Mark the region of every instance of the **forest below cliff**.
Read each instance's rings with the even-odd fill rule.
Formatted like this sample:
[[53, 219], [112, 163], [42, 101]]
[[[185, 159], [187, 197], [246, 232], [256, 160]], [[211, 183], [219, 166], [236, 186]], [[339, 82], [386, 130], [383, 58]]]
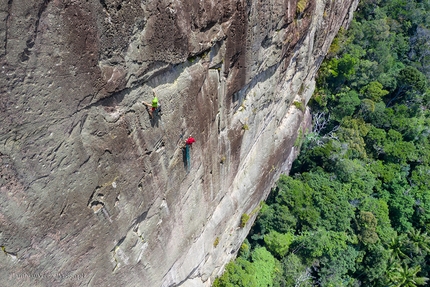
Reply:
[[333, 42], [328, 55], [321, 67], [317, 80], [317, 88], [309, 104], [313, 115], [313, 130], [300, 137], [295, 144], [302, 147], [289, 176], [282, 176], [266, 201], [261, 203], [258, 217], [240, 250], [237, 259], [227, 265], [225, 273], [214, 282], [213, 286], [245, 286], [421, 286], [426, 284], [430, 275], [430, 233], [430, 169], [430, 2], [417, 0], [363, 0], [360, 4], [348, 31], [341, 30]]

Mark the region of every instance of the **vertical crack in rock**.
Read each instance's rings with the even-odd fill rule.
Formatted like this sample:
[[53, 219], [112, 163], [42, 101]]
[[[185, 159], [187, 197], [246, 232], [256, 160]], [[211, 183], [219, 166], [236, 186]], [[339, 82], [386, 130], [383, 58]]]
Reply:
[[68, 201], [67, 198], [60, 212], [59, 216], [62, 217], [64, 215], [66, 207], [68, 206]]
[[30, 56], [32, 47], [34, 46], [38, 34], [39, 24], [43, 13], [47, 8], [51, 0], [44, 0], [40, 6], [36, 17], [36, 21], [34, 26], [34, 30], [29, 39], [26, 40], [26, 47], [22, 53], [20, 54], [20, 58], [21, 62], [24, 62], [28, 60]]
[[133, 227], [133, 231], [137, 232], [137, 231], [139, 224], [145, 220], [147, 216], [148, 212], [148, 210], [146, 211], [141, 214], [136, 218], [133, 221], [131, 225]]
[[108, 211], [104, 205], [103, 204], [102, 210], [103, 214], [107, 220], [111, 223], [113, 223], [113, 220], [112, 220], [110, 215]]
[[126, 237], [127, 236], [125, 236], [121, 238], [111, 251], [112, 252], [112, 256], [114, 264], [114, 266], [112, 270], [112, 274], [113, 273], [120, 267], [119, 257], [118, 259], [119, 252], [123, 252], [120, 249], [121, 244], [125, 241]]
[[2, 54], [0, 54], [0, 56], [8, 54], [7, 53], [7, 44], [8, 40], [9, 26], [9, 19], [11, 15], [11, 12], [13, 0], [8, 0], [7, 7], [7, 14], [5, 20], [5, 30], [4, 47], [4, 53]]

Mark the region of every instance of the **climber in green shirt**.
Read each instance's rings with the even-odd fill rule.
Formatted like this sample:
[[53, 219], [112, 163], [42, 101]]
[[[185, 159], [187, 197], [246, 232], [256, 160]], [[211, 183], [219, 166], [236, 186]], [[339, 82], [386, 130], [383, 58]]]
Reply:
[[153, 92], [154, 96], [151, 104], [144, 102], [146, 101], [141, 102], [149, 108], [149, 113], [152, 120], [153, 117], [153, 113], [155, 112], [157, 114], [161, 112], [161, 106], [158, 101], [158, 99], [155, 93], [156, 92]]

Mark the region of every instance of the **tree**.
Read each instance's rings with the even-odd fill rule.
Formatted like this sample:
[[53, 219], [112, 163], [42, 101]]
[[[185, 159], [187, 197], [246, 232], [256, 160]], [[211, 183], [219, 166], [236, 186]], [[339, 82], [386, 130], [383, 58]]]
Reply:
[[251, 255], [254, 268], [255, 266], [255, 271], [254, 275], [258, 286], [272, 287], [275, 278], [280, 271], [280, 264], [273, 256], [269, 251], [267, 251], [265, 247], [259, 247], [254, 250]]
[[377, 220], [375, 217], [371, 212], [361, 211], [360, 211], [357, 217], [357, 228], [359, 233], [358, 236], [361, 241], [365, 244], [373, 244], [379, 241], [379, 238], [377, 232], [376, 234]]
[[251, 256], [252, 262], [250, 262], [241, 257], [239, 257], [234, 261], [227, 264], [225, 271], [221, 277], [216, 278], [213, 284], [214, 287], [259, 287], [261, 286], [270, 287], [274, 286], [273, 282], [275, 281], [276, 276], [278, 276], [281, 269], [280, 264], [263, 246], [252, 251]]
[[425, 76], [419, 71], [415, 67], [407, 66], [400, 71], [398, 77], [398, 84], [397, 91], [395, 95], [387, 104], [387, 106], [390, 106], [392, 102], [396, 100], [400, 96], [408, 94], [406, 93], [417, 94], [423, 94], [426, 90], [427, 84], [427, 80]]
[[330, 87], [334, 88], [345, 82], [347, 80], [351, 78], [351, 76], [355, 74], [355, 67], [360, 60], [350, 54], [345, 53], [341, 58], [333, 58], [328, 62], [327, 66], [323, 66], [323, 70], [325, 69], [329, 72], [326, 80]]
[[254, 226], [251, 232], [252, 237], [255, 239], [253, 240], [262, 239], [264, 235], [268, 233], [272, 230], [274, 230], [278, 232], [285, 233], [292, 229], [295, 229], [297, 224], [298, 219], [292, 213], [289, 209], [287, 205], [283, 205], [278, 203], [274, 203], [270, 205], [264, 204], [261, 209], [258, 216]]
[[421, 266], [408, 267], [405, 262], [401, 265], [397, 265], [388, 272], [388, 276], [390, 280], [393, 284], [392, 286], [399, 287], [414, 287], [419, 286], [426, 285], [426, 283], [429, 279], [426, 277], [421, 277], [417, 275], [421, 270]]
[[403, 141], [401, 133], [393, 129], [390, 129], [387, 134], [387, 139], [384, 144], [383, 148], [385, 152], [384, 160], [392, 162], [404, 164], [408, 161], [414, 161], [417, 159], [417, 155], [415, 146], [413, 142]]
[[395, 260], [401, 260], [409, 257], [404, 252], [406, 242], [406, 238], [407, 238], [405, 234], [401, 235], [398, 235], [392, 238], [388, 246], [389, 252], [390, 250], [390, 257]]
[[340, 251], [340, 250], [332, 256], [325, 256], [319, 260], [318, 277], [317, 281], [319, 286], [358, 286], [354, 283], [358, 283], [351, 275], [355, 272], [356, 268], [356, 262], [360, 255], [360, 253], [357, 249], [353, 247], [348, 245], [344, 250]]
[[358, 93], [354, 90], [351, 90], [346, 92], [342, 92], [336, 95], [337, 99], [338, 97], [338, 102], [334, 108], [332, 113], [333, 117], [336, 121], [341, 122], [344, 117], [348, 117], [353, 115], [356, 109], [360, 104], [360, 101]]
[[369, 212], [374, 215], [374, 216], [377, 221], [376, 232], [382, 243], [388, 243], [396, 234], [394, 230], [391, 225], [389, 214], [389, 208], [387, 202], [383, 198], [366, 197], [361, 201], [359, 206], [360, 212]]
[[339, 181], [343, 183], [348, 184], [347, 191], [349, 199], [360, 199], [368, 196], [368, 195], [373, 193], [373, 190], [376, 183], [375, 175], [370, 171], [365, 162], [357, 159], [343, 159], [337, 161], [333, 167], [334, 173]]
[[370, 129], [370, 125], [366, 123], [361, 119], [345, 118], [336, 134], [340, 142], [348, 144], [347, 156], [350, 158], [367, 158], [365, 147], [364, 138], [367, 134]]
[[312, 195], [312, 206], [308, 209], [317, 211], [320, 215], [316, 222], [319, 227], [330, 231], [343, 232], [350, 229], [350, 225], [351, 221], [354, 216], [354, 208], [348, 201], [348, 194], [342, 183], [337, 180], [333, 180], [333, 174], [319, 170], [318, 171], [302, 174], [302, 179], [311, 189], [315, 191]]
[[[278, 193], [275, 200], [279, 204], [288, 208], [293, 216], [297, 219], [297, 225], [294, 227], [300, 231], [304, 229], [312, 229], [315, 227], [320, 216], [319, 212], [312, 203], [312, 198], [315, 192], [309, 185], [302, 180], [281, 176], [278, 182]], [[287, 231], [279, 231], [284, 233]]]
[[386, 273], [389, 257], [390, 259], [389, 251], [384, 248], [381, 244], [371, 244], [373, 245], [368, 245], [363, 258], [361, 264], [357, 266], [357, 274], [361, 274], [360, 278], [363, 283], [363, 286], [374, 286], [374, 283], [384, 278]]
[[388, 91], [383, 89], [383, 85], [377, 81], [372, 81], [367, 85], [360, 90], [360, 94], [362, 94], [364, 98], [370, 99], [371, 100], [375, 102], [377, 102], [381, 101], [383, 97], [389, 94], [389, 92]]
[[427, 232], [423, 233], [418, 229], [414, 229], [414, 228], [408, 232], [409, 244], [412, 249], [411, 251], [415, 253], [420, 254], [426, 253], [429, 254], [430, 252], [430, 236], [426, 233]]
[[426, 232], [424, 234], [418, 229], [413, 228], [408, 234], [408, 240], [406, 244], [406, 251], [409, 256], [411, 260], [408, 262], [410, 266], [420, 266], [422, 270], [420, 274], [428, 277], [430, 274], [430, 267], [428, 261], [430, 258], [430, 236], [428, 236]]
[[380, 155], [385, 154], [384, 147], [386, 139], [386, 133], [384, 129], [381, 129], [376, 127], [372, 125], [363, 141], [365, 141], [367, 154], [373, 155], [374, 158], [378, 159]]
[[255, 271], [256, 273], [255, 267], [252, 263], [247, 261], [244, 259], [239, 257], [236, 261], [233, 261], [227, 264], [224, 272], [222, 276], [215, 279], [213, 286], [214, 287], [259, 287], [256, 277], [255, 279]]
[[312, 287], [312, 281], [313, 277], [311, 276], [310, 271], [302, 262], [300, 258], [295, 253], [291, 253], [284, 257], [281, 262], [283, 267], [284, 273], [284, 286], [291, 286]]
[[270, 252], [279, 258], [282, 258], [287, 252], [291, 243], [292, 243], [294, 236], [293, 234], [289, 232], [284, 234], [280, 233], [276, 231], [273, 230], [269, 232], [271, 233], [265, 235], [264, 237], [264, 241], [266, 245], [266, 246]]
[[333, 256], [333, 255], [343, 251], [346, 247], [349, 239], [345, 232], [340, 232], [328, 231], [321, 228], [316, 231], [312, 231], [306, 232], [296, 237], [291, 247], [297, 254], [301, 254], [308, 262], [313, 262], [315, 258], [320, 258], [324, 256]]

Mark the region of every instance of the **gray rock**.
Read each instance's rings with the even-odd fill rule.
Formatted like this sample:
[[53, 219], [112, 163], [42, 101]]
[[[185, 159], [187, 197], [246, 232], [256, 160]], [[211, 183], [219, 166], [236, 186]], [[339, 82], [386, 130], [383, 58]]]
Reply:
[[[230, 259], [234, 258], [256, 215], [260, 201], [265, 199], [279, 175], [288, 171], [297, 151], [294, 143], [298, 134], [310, 125], [310, 114], [292, 104], [296, 100], [305, 106], [313, 91], [315, 75], [339, 27], [348, 25], [357, 4], [356, 0], [191, 1], [103, 0], [98, 1], [48, 0], [11, 0], [0, 3], [0, 94], [0, 246], [0, 286], [209, 286]], [[151, 119], [142, 101], [150, 101], [154, 90], [162, 105], [162, 115]], [[190, 133], [196, 140], [191, 150], [191, 168], [188, 174], [184, 164], [181, 146]], [[245, 227], [240, 226], [241, 216], [246, 213], [251, 217]]]

